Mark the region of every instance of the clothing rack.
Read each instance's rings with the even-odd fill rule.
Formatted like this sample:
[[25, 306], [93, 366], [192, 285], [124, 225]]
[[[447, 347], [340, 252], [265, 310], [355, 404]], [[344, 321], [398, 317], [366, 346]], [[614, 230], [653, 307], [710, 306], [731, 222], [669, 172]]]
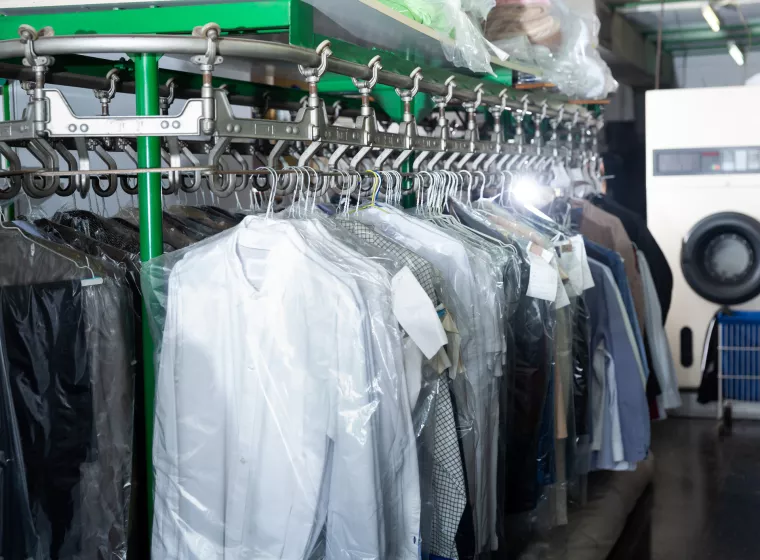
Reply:
[[[413, 63], [383, 52], [379, 60], [370, 49], [351, 47], [338, 40], [326, 41], [303, 29], [312, 9], [298, 0], [237, 4], [233, 17], [224, 3], [155, 9], [173, 17], [148, 18], [131, 32], [120, 28], [119, 19], [129, 11], [18, 15], [3, 18], [0, 37], [0, 77], [32, 82], [27, 90], [31, 98], [24, 118], [11, 121], [8, 84], [3, 89], [5, 123], [0, 123], [0, 150], [8, 162], [0, 197], [12, 199], [23, 188], [30, 197], [46, 198], [57, 192], [63, 178], [81, 190], [88, 177], [137, 178], [141, 261], [149, 261], [163, 252], [162, 217], [162, 181], [199, 176], [217, 185], [210, 190], [223, 197], [237, 190], [228, 188], [240, 177], [270, 176], [275, 163], [251, 169], [225, 169], [219, 160], [231, 147], [263, 140], [276, 142], [275, 150], [296, 142], [344, 146], [343, 150], [382, 150], [388, 168], [405, 180], [405, 192], [428, 186], [420, 171], [427, 165], [428, 173], [450, 173], [461, 188], [475, 172], [491, 185], [504, 180], [515, 161], [549, 161], [552, 156], [583, 157], [592, 171], [598, 166], [596, 135], [604, 122], [596, 106], [580, 106], [555, 93], [540, 91], [523, 92], [510, 87], [512, 68], [497, 79], [467, 75], [439, 67], [419, 68]], [[53, 141], [75, 148], [92, 139], [108, 152], [123, 150], [119, 138], [134, 140], [135, 169], [87, 169], [80, 158], [79, 168], [58, 169], [59, 163], [23, 168], [12, 155], [19, 148], [51, 155]], [[308, 92], [225, 79], [213, 75], [230, 60], [272, 64], [292, 70], [298, 67]], [[152, 488], [151, 448], [155, 378], [153, 340], [145, 321], [143, 331], [145, 418], [147, 427], [148, 487]], [[63, 94], [46, 86], [49, 82], [94, 88], [103, 108], [103, 115], [82, 117], [71, 112]], [[261, 107], [266, 99], [279, 106], [300, 111], [295, 122], [280, 122], [261, 118], [239, 119], [225, 112], [229, 103]], [[378, 175], [369, 170], [306, 169], [310, 160], [304, 158], [295, 169], [276, 169], [277, 175], [315, 177], [347, 180], [352, 175], [371, 180]], [[181, 165], [180, 136], [208, 135], [216, 141], [205, 165], [200, 155], [194, 165]], [[414, 102], [417, 93], [431, 95], [439, 113], [438, 126], [429, 136], [417, 135], [416, 122], [422, 111]], [[280, 22], [287, 20], [292, 44], [237, 37], [240, 19], [259, 23], [244, 25], [245, 30], [284, 29]], [[136, 116], [109, 116], [108, 107], [115, 92], [135, 92]], [[197, 74], [169, 73], [158, 66], [161, 56], [189, 56], [199, 69]], [[463, 109], [468, 115], [467, 130], [457, 138], [449, 134], [446, 111]], [[346, 115], [359, 115], [365, 128], [346, 129], [324, 118], [338, 115], [337, 101]], [[323, 75], [352, 77], [357, 89], [334, 91]], [[187, 98], [184, 110], [176, 115], [166, 115], [167, 97]], [[488, 141], [479, 139], [477, 114], [486, 114], [491, 123]], [[372, 95], [375, 84], [396, 88], [396, 96]], [[114, 61], [92, 58], [92, 54], [128, 56], [129, 60]], [[399, 123], [403, 131], [391, 134], [378, 121]], [[181, 86], [162, 85], [167, 74], [174, 74]], [[506, 125], [512, 122], [517, 127], [513, 139], [505, 138]], [[92, 25], [81, 35], [77, 17]], [[162, 154], [163, 144], [168, 144], [170, 167]], [[177, 29], [176, 16], [184, 15], [193, 20], [181, 19], [183, 27]], [[530, 139], [525, 131], [530, 122], [535, 134]], [[203, 23], [218, 15], [222, 24]], [[88, 156], [90, 146], [77, 154]]]

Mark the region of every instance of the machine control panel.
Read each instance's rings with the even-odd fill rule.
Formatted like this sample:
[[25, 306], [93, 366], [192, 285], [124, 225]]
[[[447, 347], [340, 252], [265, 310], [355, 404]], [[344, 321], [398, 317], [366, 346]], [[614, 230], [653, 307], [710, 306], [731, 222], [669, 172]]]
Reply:
[[728, 148], [671, 149], [654, 151], [654, 176], [691, 175], [711, 175], [745, 173], [760, 173], [760, 147], [734, 147]]

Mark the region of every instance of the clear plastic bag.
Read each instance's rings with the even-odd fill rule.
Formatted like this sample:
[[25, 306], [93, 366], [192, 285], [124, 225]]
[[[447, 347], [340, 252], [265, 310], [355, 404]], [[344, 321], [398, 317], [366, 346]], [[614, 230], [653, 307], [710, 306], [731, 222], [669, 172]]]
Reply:
[[143, 286], [155, 336], [159, 342], [154, 457], [156, 484], [153, 554], [159, 557], [230, 558], [266, 556], [324, 558], [418, 558], [421, 504], [414, 434], [403, 368], [400, 333], [391, 316], [390, 273], [332, 240], [317, 221], [279, 220], [251, 216], [234, 228], [186, 249], [149, 261], [143, 268]]
[[571, 97], [587, 99], [603, 98], [616, 91], [618, 85], [598, 51], [599, 21], [595, 14], [581, 14], [573, 11], [561, 0], [497, 0], [496, 5], [489, 14], [484, 30], [485, 38], [510, 54], [511, 59], [536, 66], [541, 70], [541, 78], [556, 85], [561, 92]]
[[[441, 47], [447, 59], [456, 66], [463, 67], [477, 73], [492, 73], [491, 62], [491, 54], [501, 55], [499, 50], [493, 48], [483, 36], [480, 22], [484, 20], [492, 7], [494, 0], [381, 0], [379, 1], [394, 10], [434, 30], [442, 35]], [[306, 0], [338, 25], [355, 37], [379, 47], [394, 50], [399, 48], [399, 37], [389, 36], [388, 27], [377, 19], [359, 20], [344, 0]], [[378, 18], [386, 18], [378, 12]]]
[[5, 332], [0, 338], [0, 404], [3, 421], [3, 452], [13, 465], [3, 478], [2, 491], [4, 507], [12, 507], [13, 514], [0, 523], [2, 556], [8, 558], [87, 560], [94, 558], [126, 558], [132, 471], [135, 356], [132, 296], [121, 269], [62, 245], [58, 245], [5, 226], [0, 231], [0, 316]]

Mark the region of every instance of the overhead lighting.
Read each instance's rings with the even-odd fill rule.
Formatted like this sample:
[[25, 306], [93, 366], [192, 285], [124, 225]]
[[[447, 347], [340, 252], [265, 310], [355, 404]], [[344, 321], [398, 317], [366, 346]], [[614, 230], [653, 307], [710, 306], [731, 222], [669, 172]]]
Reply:
[[728, 52], [738, 66], [744, 66], [744, 56], [741, 50], [733, 40], [729, 40], [727, 44], [728, 48]]
[[713, 32], [720, 32], [720, 20], [718, 16], [714, 10], [709, 2], [704, 5], [703, 6], [701, 11], [704, 18], [707, 23]]

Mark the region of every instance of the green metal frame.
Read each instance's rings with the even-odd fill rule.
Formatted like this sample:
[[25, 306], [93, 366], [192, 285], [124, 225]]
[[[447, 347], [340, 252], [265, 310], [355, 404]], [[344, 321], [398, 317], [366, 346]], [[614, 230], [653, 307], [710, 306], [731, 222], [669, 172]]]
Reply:
[[[163, 254], [163, 245], [161, 191], [161, 173], [146, 173], [138, 176], [138, 189], [140, 232], [140, 255], [143, 262]], [[143, 351], [144, 369], [143, 373], [144, 409], [146, 432], [145, 436], [147, 455], [148, 527], [152, 527], [153, 501], [153, 471], [152, 467], [153, 419], [155, 392], [154, 345], [150, 329], [147, 310], [143, 309]], [[136, 91], [136, 114], [142, 116], [159, 115], [158, 61], [161, 56], [153, 53], [132, 55], [135, 65], [135, 76], [138, 87]], [[153, 168], [161, 166], [160, 138], [154, 136], [137, 138], [138, 165], [143, 168]]]

